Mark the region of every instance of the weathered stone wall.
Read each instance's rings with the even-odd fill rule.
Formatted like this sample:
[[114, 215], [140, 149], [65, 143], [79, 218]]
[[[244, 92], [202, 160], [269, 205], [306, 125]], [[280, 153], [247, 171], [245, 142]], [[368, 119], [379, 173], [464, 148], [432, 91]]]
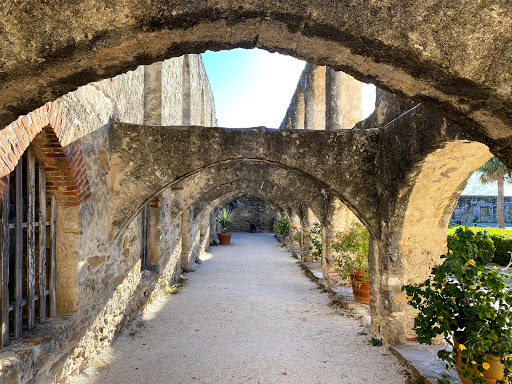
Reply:
[[313, 130], [350, 129], [361, 120], [361, 100], [362, 84], [351, 76], [342, 72], [338, 72], [329, 67], [315, 65], [308, 63], [302, 72], [295, 91], [279, 129], [300, 129]]
[[236, 209], [236, 221], [231, 230], [233, 232], [251, 232], [251, 225], [255, 225], [255, 232], [272, 232], [275, 219], [277, 216], [277, 208], [272, 204], [264, 199], [253, 196], [241, 196], [224, 205], [224, 207], [231, 207]]
[[[57, 311], [59, 315], [73, 315], [50, 320], [45, 328], [55, 324], [56, 337], [50, 338], [27, 334], [22, 340], [13, 342], [0, 355], [0, 382], [43, 383], [55, 381], [66, 382], [68, 377], [77, 373], [88, 364], [93, 364], [96, 354], [110, 343], [120, 329], [144, 308], [145, 304], [167, 284], [171, 283], [181, 274], [182, 242], [181, 218], [171, 214], [173, 192], [169, 189], [162, 192], [152, 204], [150, 226], [149, 262], [155, 266], [141, 272], [141, 215], [137, 216], [114, 243], [109, 236], [112, 219], [109, 208], [111, 185], [116, 176], [111, 173], [110, 143], [108, 131], [112, 120], [142, 124], [145, 120], [145, 77], [148, 73], [142, 66], [134, 71], [82, 87], [60, 99], [63, 106], [62, 113], [70, 123], [71, 135], [78, 139], [90, 185], [90, 197], [79, 206], [59, 206], [57, 236]], [[161, 116], [158, 124], [176, 125], [182, 122], [182, 57], [166, 61], [161, 64]], [[188, 59], [191, 65], [191, 85], [190, 110], [193, 123], [199, 124], [208, 115], [207, 123], [211, 125], [215, 115], [213, 97], [200, 56], [190, 55]], [[208, 244], [208, 232], [200, 236], [198, 217], [190, 223], [191, 263]], [[34, 347], [42, 354], [31, 352]], [[36, 341], [26, 344], [33, 336]]]

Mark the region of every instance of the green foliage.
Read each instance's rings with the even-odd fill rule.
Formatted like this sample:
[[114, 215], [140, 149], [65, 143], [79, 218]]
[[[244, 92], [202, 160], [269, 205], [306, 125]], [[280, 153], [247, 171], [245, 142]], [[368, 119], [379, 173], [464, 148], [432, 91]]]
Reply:
[[[505, 266], [509, 264], [511, 257], [510, 252], [512, 252], [512, 231], [510, 230], [494, 228], [486, 228], [485, 231], [490, 238], [493, 242], [495, 247], [494, 254], [492, 261], [497, 264]], [[461, 227], [456, 226], [448, 229], [448, 235], [447, 240], [449, 245], [453, 238], [456, 230]], [[482, 228], [476, 227], [465, 227], [475, 233], [482, 231]]]
[[511, 179], [512, 174], [512, 170], [507, 167], [496, 157], [492, 157], [492, 158], [482, 165], [478, 170], [478, 171], [483, 173], [480, 177], [480, 182], [483, 184], [492, 183], [496, 182], [500, 180]]
[[372, 346], [382, 346], [383, 344], [382, 339], [377, 339], [379, 338], [372, 337], [369, 342]]
[[[367, 272], [368, 268], [368, 259], [369, 233], [366, 227], [362, 224], [360, 222], [354, 221], [348, 231], [339, 233], [336, 234], [336, 239], [332, 245], [332, 247], [340, 256], [336, 261], [337, 266], [336, 269], [340, 274], [343, 279], [348, 279], [353, 272]], [[364, 277], [362, 282], [368, 281], [368, 274], [366, 273]]]
[[314, 260], [320, 260], [322, 255], [322, 231], [320, 223], [316, 222], [313, 225], [309, 235], [310, 240], [313, 245], [312, 255], [314, 258]]
[[277, 220], [274, 226], [274, 232], [278, 233], [279, 234], [283, 237], [285, 237], [289, 235], [290, 227], [290, 222], [289, 218], [287, 214], [283, 212], [279, 212]]
[[295, 241], [299, 243], [301, 243], [302, 240], [301, 231], [296, 231], [294, 238]]
[[225, 233], [228, 229], [234, 225], [235, 221], [235, 216], [236, 210], [232, 208], [227, 208], [223, 207], [217, 215], [216, 220], [221, 226], [222, 228], [222, 232]]
[[448, 237], [447, 241], [448, 249], [452, 251], [463, 258], [463, 263], [472, 258], [478, 264], [486, 265], [491, 262], [494, 256], [495, 247], [494, 247], [493, 242], [489, 237], [485, 231], [481, 231], [475, 232], [469, 229], [469, 227], [460, 227], [455, 230], [454, 235]]
[[[467, 259], [467, 253], [460, 254], [454, 251], [442, 256], [443, 263], [434, 267], [431, 276], [421, 284], [409, 284], [401, 288], [407, 293], [410, 305], [419, 311], [414, 321], [414, 330], [417, 335], [416, 339], [421, 343], [430, 345], [435, 337], [442, 336], [448, 344], [453, 346], [452, 337], [462, 342], [461, 353], [463, 363], [477, 370], [475, 375], [463, 367], [462, 374], [475, 383], [485, 383], [484, 379], [478, 375], [485, 369], [485, 363], [490, 359], [484, 354], [489, 353], [497, 355], [505, 366], [505, 376], [511, 379], [512, 360], [507, 358], [512, 352], [512, 331], [510, 327], [509, 314], [512, 307], [512, 295], [509, 288], [510, 278], [508, 273], [498, 272], [496, 268], [487, 270], [484, 264], [479, 264], [473, 259]], [[442, 349], [437, 355], [453, 367], [454, 362], [452, 352]]]

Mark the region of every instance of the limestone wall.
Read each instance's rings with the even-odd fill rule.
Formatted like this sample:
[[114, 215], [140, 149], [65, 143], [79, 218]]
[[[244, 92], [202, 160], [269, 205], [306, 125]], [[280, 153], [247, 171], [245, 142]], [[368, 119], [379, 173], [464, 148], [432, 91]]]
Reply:
[[[57, 266], [57, 312], [60, 317], [48, 321], [48, 325], [58, 324], [57, 336], [43, 339], [27, 344], [28, 334], [21, 340], [12, 342], [5, 351], [0, 351], [0, 382], [37, 383], [66, 382], [68, 377], [76, 374], [88, 364], [94, 364], [94, 358], [136, 314], [143, 310], [148, 301], [180, 275], [183, 243], [181, 217], [171, 215], [173, 192], [168, 188], [151, 203], [149, 255], [150, 268], [141, 271], [141, 214], [137, 216], [114, 243], [110, 236], [111, 219], [109, 209], [111, 186], [117, 176], [110, 173], [111, 162], [108, 129], [112, 120], [140, 124], [144, 123], [145, 69], [140, 67], [134, 71], [82, 87], [59, 100], [63, 105], [62, 114], [70, 122], [69, 129], [81, 149], [90, 186], [90, 197], [79, 206], [60, 206], [58, 211]], [[186, 55], [190, 65], [190, 99], [183, 98], [183, 57], [167, 60], [161, 64], [161, 121], [163, 125], [178, 125], [182, 123], [183, 101], [189, 102], [191, 124], [214, 125], [216, 120], [213, 96], [201, 58], [197, 55]], [[200, 217], [190, 221], [189, 246], [186, 256], [192, 264], [209, 243], [209, 231], [200, 232]], [[210, 228], [208, 219], [203, 228]]]

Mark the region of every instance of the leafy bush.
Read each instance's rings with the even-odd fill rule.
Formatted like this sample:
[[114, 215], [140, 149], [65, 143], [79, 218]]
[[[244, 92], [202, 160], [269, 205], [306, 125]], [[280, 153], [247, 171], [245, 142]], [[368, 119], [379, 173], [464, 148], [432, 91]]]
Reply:
[[314, 260], [319, 260], [321, 259], [322, 251], [322, 232], [321, 225], [317, 222], [315, 222], [310, 232], [309, 237], [313, 246], [312, 254], [314, 258]]
[[[407, 293], [409, 304], [419, 311], [414, 320], [414, 330], [417, 334], [416, 339], [420, 343], [430, 345], [435, 337], [442, 336], [447, 344], [457, 348], [462, 362], [459, 373], [473, 383], [486, 383], [482, 373], [490, 368], [490, 354], [497, 355], [505, 366], [505, 377], [512, 378], [512, 361], [509, 357], [512, 353], [512, 330], [510, 323], [509, 314], [512, 310], [512, 293], [508, 274], [499, 272], [496, 268], [488, 269], [471, 258], [467, 259], [467, 249], [472, 249], [474, 245], [468, 244], [467, 247], [458, 247], [464, 252], [460, 254], [450, 250], [447, 255], [442, 255], [443, 263], [434, 267], [431, 276], [422, 283], [405, 285], [401, 288]], [[449, 349], [443, 349], [438, 352], [438, 357], [447, 362], [451, 366], [455, 365], [454, 355]], [[449, 383], [445, 379], [438, 383]], [[454, 346], [454, 340], [460, 343]], [[505, 383], [501, 379], [496, 382]]]
[[476, 263], [485, 265], [489, 263], [493, 260], [495, 248], [493, 242], [485, 231], [481, 231], [475, 232], [469, 229], [469, 227], [458, 227], [453, 235], [448, 237], [447, 241], [448, 249], [454, 252], [466, 262], [470, 259], [474, 259]]
[[[492, 261], [494, 263], [506, 266], [510, 261], [511, 257], [509, 252], [512, 252], [512, 231], [510, 230], [494, 228], [486, 228], [485, 231], [492, 241], [493, 241], [495, 249], [494, 254]], [[449, 227], [447, 240], [449, 245], [454, 235], [455, 231], [460, 227]], [[475, 227], [467, 227], [465, 228], [475, 233], [481, 232], [483, 228]]]
[[[353, 272], [367, 272], [368, 268], [369, 234], [367, 228], [362, 224], [356, 221], [351, 224], [350, 230], [343, 232], [338, 232], [336, 235], [336, 240], [332, 243], [332, 247], [340, 256], [336, 261], [337, 267], [336, 269], [340, 274], [343, 279], [348, 279]], [[368, 281], [368, 274], [366, 273], [362, 282]]]
[[289, 235], [290, 227], [290, 222], [289, 218], [287, 214], [283, 212], [280, 212], [277, 219], [276, 223], [274, 225], [274, 232], [275, 232], [279, 234], [283, 237], [285, 237]]

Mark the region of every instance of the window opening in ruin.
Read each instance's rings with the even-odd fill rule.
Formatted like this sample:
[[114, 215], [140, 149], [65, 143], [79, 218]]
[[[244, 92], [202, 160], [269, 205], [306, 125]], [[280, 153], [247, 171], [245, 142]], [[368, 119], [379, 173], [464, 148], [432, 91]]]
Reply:
[[54, 196], [48, 196], [46, 192], [46, 174], [42, 165], [36, 162], [30, 147], [24, 154], [13, 172], [9, 177], [9, 182], [2, 196], [1, 213], [1, 248], [2, 260], [0, 264], [1, 296], [0, 316], [2, 324], [0, 335], [1, 346], [7, 345], [9, 341], [18, 339], [35, 326], [36, 320], [41, 324], [46, 318], [56, 316], [56, 230], [57, 204]]
[[141, 249], [140, 253], [141, 261], [141, 269], [149, 265], [149, 245], [150, 223], [150, 204], [148, 204], [142, 209], [141, 216]]

